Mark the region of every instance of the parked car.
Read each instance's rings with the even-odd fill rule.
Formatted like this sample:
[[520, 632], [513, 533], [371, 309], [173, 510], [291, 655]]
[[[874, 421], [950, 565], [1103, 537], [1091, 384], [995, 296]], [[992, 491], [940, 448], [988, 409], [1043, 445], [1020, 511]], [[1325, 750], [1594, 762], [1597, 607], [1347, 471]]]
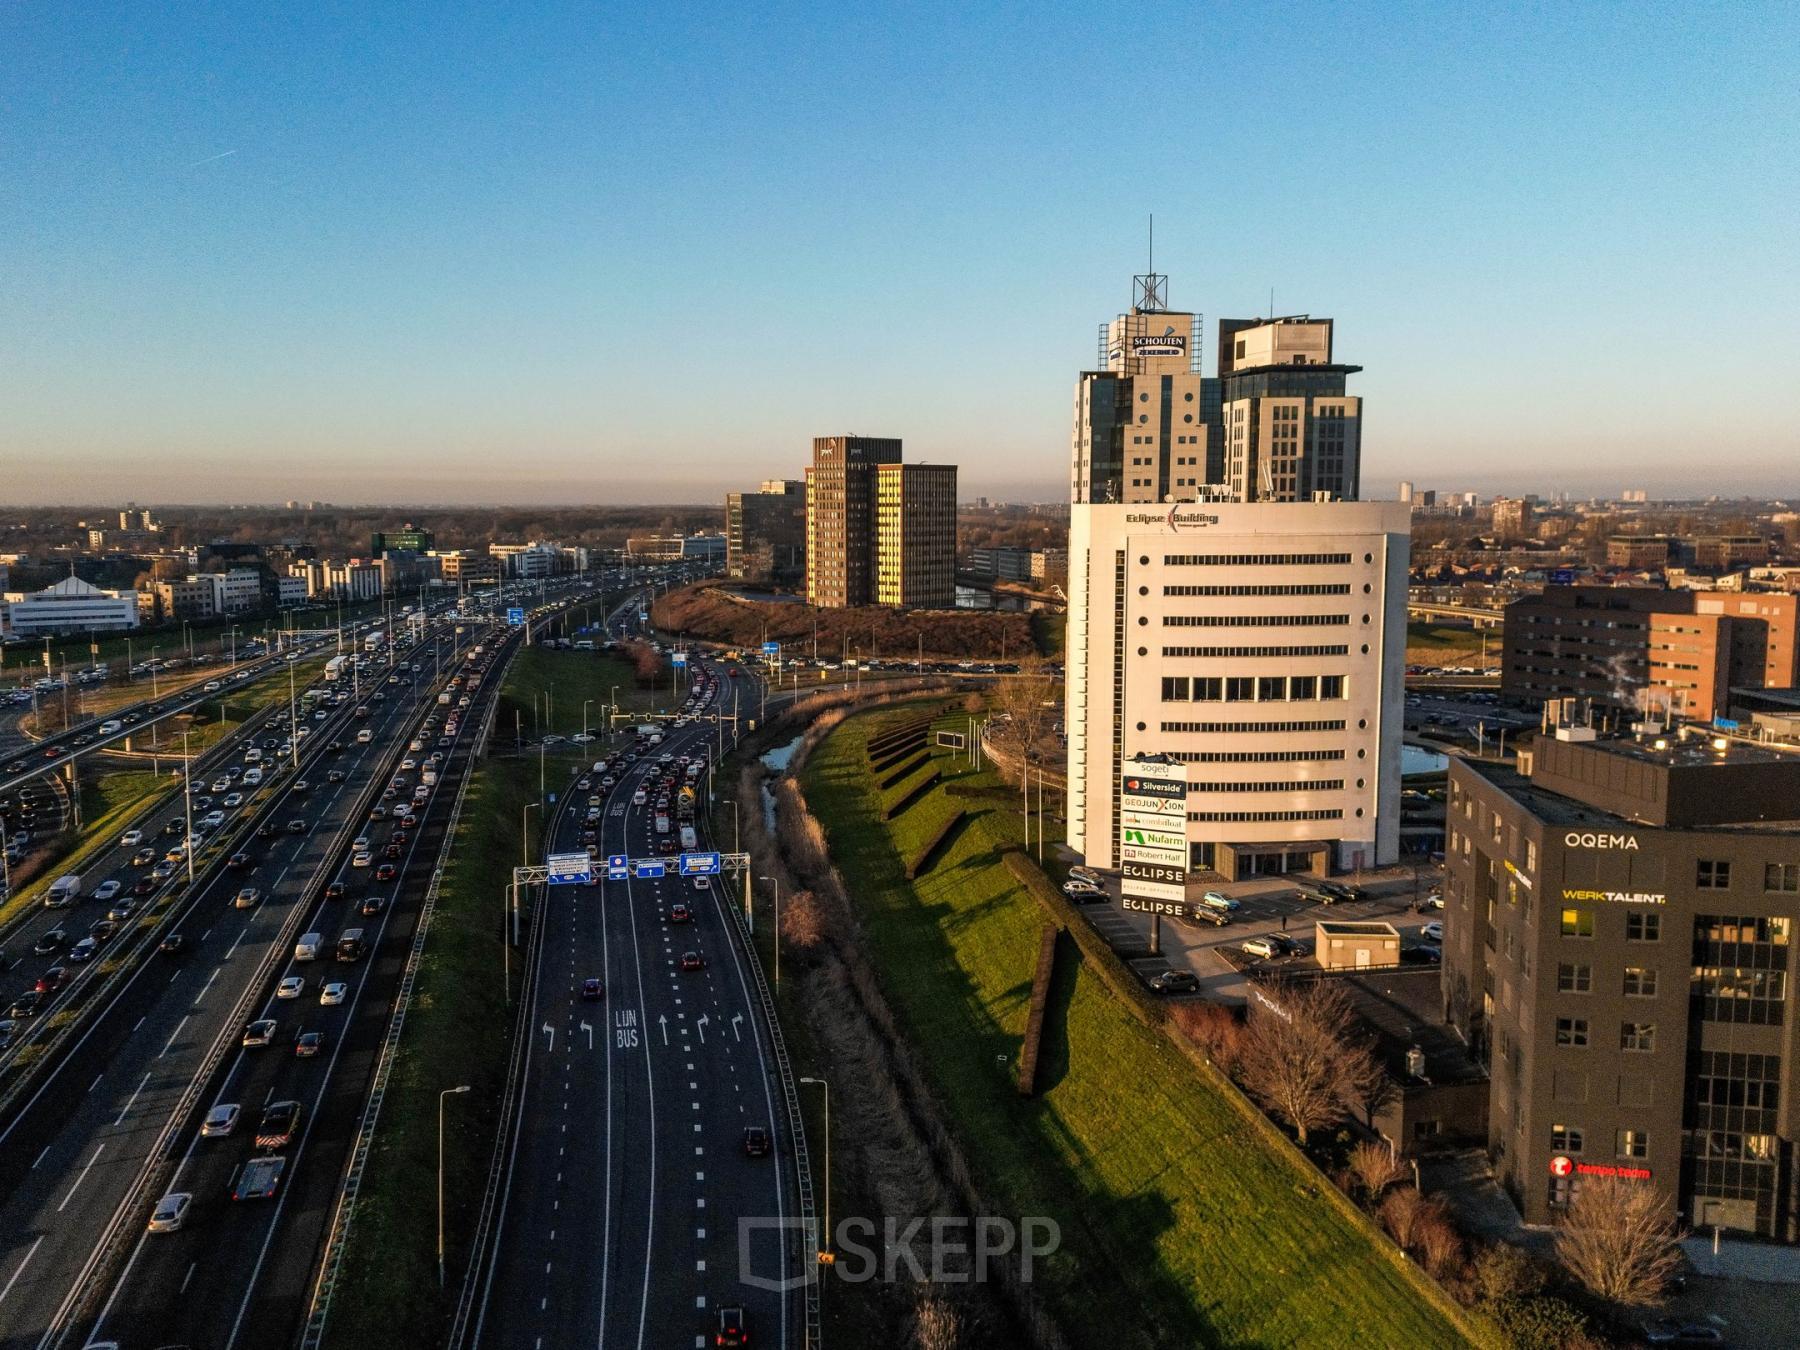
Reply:
[[1213, 909], [1234, 912], [1241, 908], [1241, 902], [1216, 891], [1207, 891], [1202, 895], [1201, 900], [1202, 905]]
[[1435, 920], [1425, 924], [1421, 930], [1421, 936], [1429, 942], [1441, 943], [1444, 936], [1444, 929], [1442, 921]]
[[1284, 945], [1272, 936], [1254, 936], [1243, 941], [1239, 948], [1246, 954], [1261, 958], [1274, 958], [1284, 954]]
[[1150, 988], [1159, 994], [1197, 992], [1199, 988], [1199, 981], [1192, 971], [1184, 970], [1170, 970], [1158, 974], [1149, 981]]

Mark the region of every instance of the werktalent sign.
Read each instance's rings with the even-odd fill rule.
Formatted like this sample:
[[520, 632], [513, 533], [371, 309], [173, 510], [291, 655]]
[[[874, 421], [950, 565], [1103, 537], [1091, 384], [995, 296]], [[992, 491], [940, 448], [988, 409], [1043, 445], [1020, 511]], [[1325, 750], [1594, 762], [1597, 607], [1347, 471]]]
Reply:
[[1588, 889], [1564, 888], [1561, 895], [1564, 901], [1579, 903], [1615, 903], [1660, 905], [1666, 903], [1666, 893], [1623, 892]]

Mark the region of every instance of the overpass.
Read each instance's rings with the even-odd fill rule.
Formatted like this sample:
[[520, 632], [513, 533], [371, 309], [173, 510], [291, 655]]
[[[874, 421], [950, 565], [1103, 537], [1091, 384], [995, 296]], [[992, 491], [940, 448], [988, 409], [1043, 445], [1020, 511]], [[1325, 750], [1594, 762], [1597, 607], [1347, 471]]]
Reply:
[[1467, 622], [1475, 629], [1490, 629], [1502, 627], [1504, 610], [1460, 605], [1430, 601], [1415, 601], [1409, 597], [1407, 611], [1409, 618], [1416, 617], [1448, 619]]

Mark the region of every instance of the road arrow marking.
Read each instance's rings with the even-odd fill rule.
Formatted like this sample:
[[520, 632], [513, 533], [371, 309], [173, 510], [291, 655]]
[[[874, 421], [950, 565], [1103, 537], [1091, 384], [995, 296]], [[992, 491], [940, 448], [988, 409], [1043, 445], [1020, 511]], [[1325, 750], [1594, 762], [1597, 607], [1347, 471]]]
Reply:
[[743, 1019], [743, 1014], [740, 1013], [733, 1016], [731, 1020], [731, 1024], [736, 1040], [741, 1043], [741, 1032], [740, 1025]]
[[696, 1027], [701, 1041], [704, 1046], [705, 1040], [704, 1030], [709, 1020], [708, 1015], [702, 1014], [696, 1023]]
[[668, 1036], [667, 1021], [666, 1015], [659, 1015], [659, 1025], [662, 1031], [665, 1047], [669, 1044]]
[[584, 1020], [578, 1023], [579, 1027], [587, 1033], [588, 1041], [588, 1049], [591, 1051], [593, 1047], [593, 1026]]
[[553, 1052], [554, 1046], [554, 1028], [550, 1023], [546, 1022], [541, 1029], [550, 1038], [547, 1047], [547, 1052]]

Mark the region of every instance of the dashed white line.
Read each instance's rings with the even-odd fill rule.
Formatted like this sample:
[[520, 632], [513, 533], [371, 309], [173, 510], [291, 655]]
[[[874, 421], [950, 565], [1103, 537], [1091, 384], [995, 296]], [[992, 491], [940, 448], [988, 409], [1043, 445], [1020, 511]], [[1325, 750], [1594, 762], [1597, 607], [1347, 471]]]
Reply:
[[3, 1303], [33, 1257], [40, 1244], [44, 1241], [47, 1234], [43, 1234], [38, 1237], [28, 1250], [11, 1277], [0, 1291], [0, 1303]]
[[57, 1208], [58, 1213], [63, 1212], [68, 1204], [82, 1184], [97, 1161], [105, 1146], [103, 1142], [97, 1146], [93, 1156], [82, 1170], [60, 1204]]

